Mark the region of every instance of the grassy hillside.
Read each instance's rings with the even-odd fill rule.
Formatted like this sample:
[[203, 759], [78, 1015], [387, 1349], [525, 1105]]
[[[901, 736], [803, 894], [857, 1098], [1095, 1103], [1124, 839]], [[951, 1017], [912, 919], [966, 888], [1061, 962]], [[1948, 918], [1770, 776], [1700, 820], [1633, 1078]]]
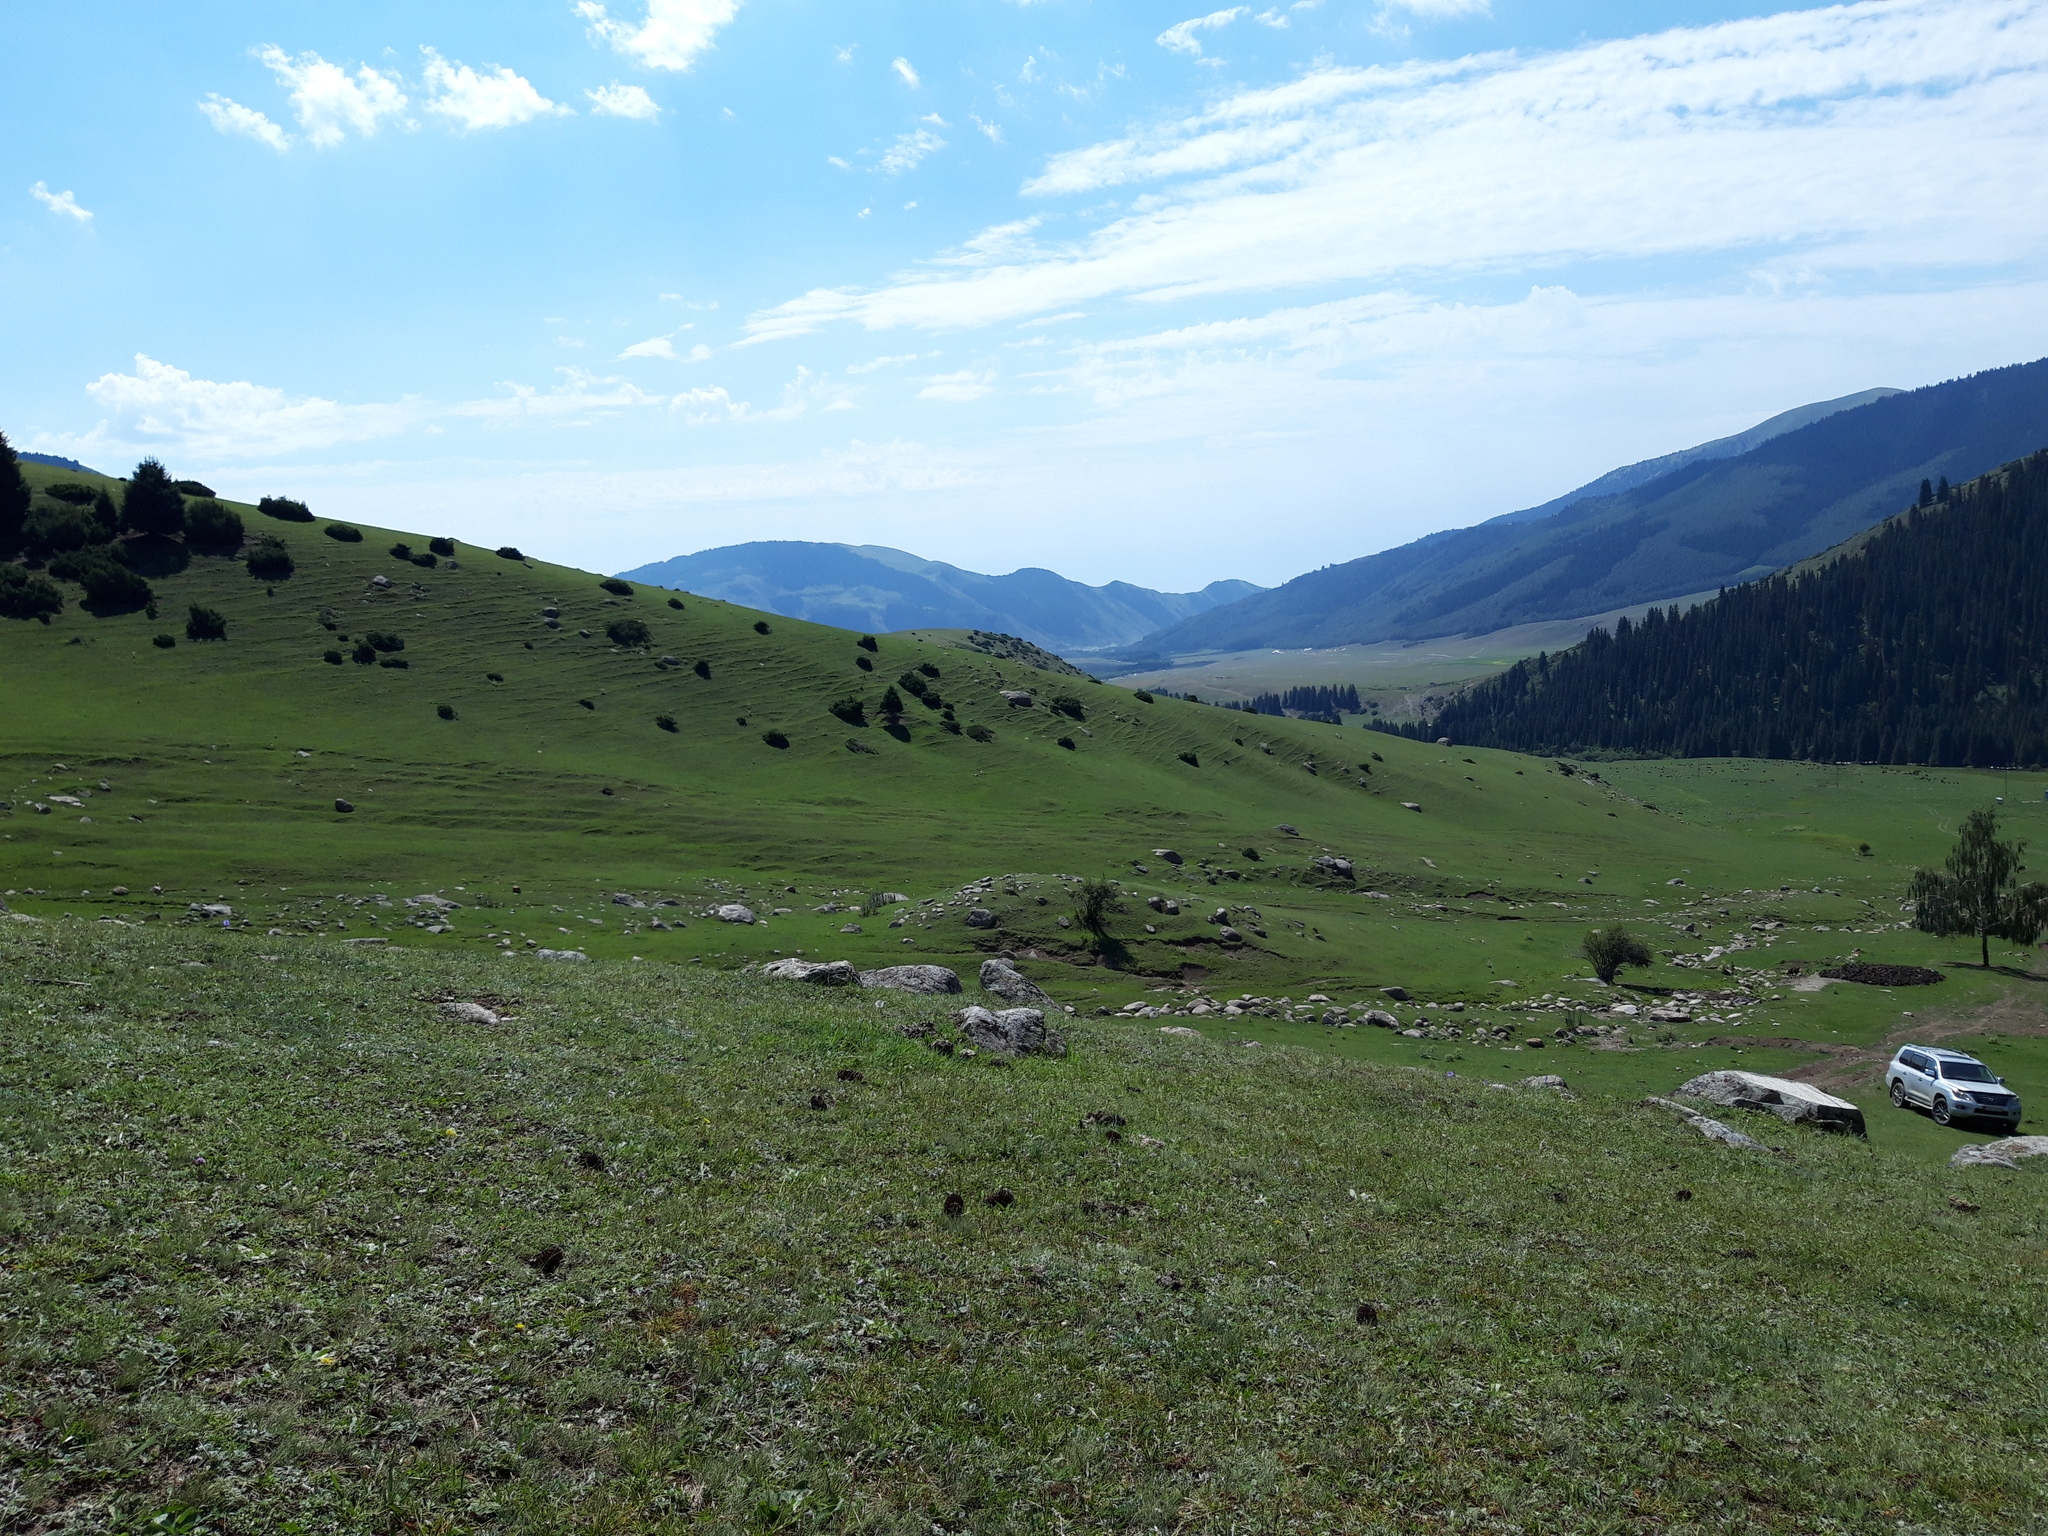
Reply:
[[1911, 504], [1922, 479], [1965, 480], [2048, 445], [2048, 359], [1889, 396], [1788, 432], [1731, 459], [1697, 462], [1619, 494], [1590, 498], [1540, 522], [1487, 524], [1439, 533], [1406, 546], [1319, 570], [1145, 639], [1147, 655], [1333, 645], [1485, 632], [1512, 625], [1583, 615], [1747, 581], [1812, 556]]
[[[1258, 1049], [1079, 1019], [1065, 1060], [943, 1056], [900, 1032], [931, 1007], [647, 965], [552, 967], [206, 932], [0, 923], [0, 1090], [6, 1093], [0, 1504], [11, 1530], [152, 1532], [1357, 1531], [1650, 1530], [2028, 1532], [2041, 1530], [2041, 1174], [1927, 1172], [1853, 1139], [1774, 1128], [1779, 1154], [1726, 1151], [1662, 1113], [1277, 1045]], [[460, 1024], [439, 1011], [442, 999], [483, 999], [502, 1022]]]

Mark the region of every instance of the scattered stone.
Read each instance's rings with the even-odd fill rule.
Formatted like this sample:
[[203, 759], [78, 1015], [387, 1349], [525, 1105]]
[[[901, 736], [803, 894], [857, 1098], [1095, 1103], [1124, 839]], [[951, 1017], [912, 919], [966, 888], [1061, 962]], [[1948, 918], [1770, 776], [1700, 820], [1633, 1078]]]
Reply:
[[232, 907], [226, 904], [207, 904], [193, 903], [188, 906], [189, 912], [208, 918], [231, 918], [233, 913]]
[[988, 929], [996, 926], [998, 919], [994, 912], [984, 908], [976, 907], [967, 913], [965, 919], [966, 926], [977, 929]]
[[743, 904], [729, 903], [717, 907], [713, 914], [719, 920], [734, 924], [751, 925], [756, 921], [754, 912]]
[[1358, 1016], [1360, 1023], [1376, 1027], [1396, 1029], [1400, 1026], [1396, 1016], [1389, 1012], [1377, 1009], [1368, 1009]]
[[1169, 864], [1178, 866], [1184, 863], [1183, 856], [1171, 849], [1157, 848], [1152, 851], [1154, 857], [1161, 859]]
[[885, 892], [880, 895], [880, 901], [884, 904], [901, 904], [909, 902], [911, 899], [907, 894], [899, 892]]
[[355, 946], [380, 946], [387, 945], [389, 941], [381, 936], [371, 938], [355, 938], [345, 939], [341, 941], [344, 945]]
[[501, 1021], [500, 1016], [490, 1009], [474, 1002], [458, 1001], [449, 1001], [439, 1004], [439, 1012], [445, 1016], [460, 1022], [484, 1025], [498, 1025]]
[[1397, 1002], [1407, 1002], [1411, 1000], [1411, 994], [1402, 986], [1390, 986], [1379, 989], [1383, 995]]
[[388, 577], [381, 575], [371, 577], [369, 585], [380, 590], [389, 589], [392, 584]]
[[843, 925], [839, 931], [843, 934], [858, 935], [864, 931], [862, 925], [855, 923], [848, 923]]
[[1027, 691], [1015, 690], [999, 690], [1001, 697], [1012, 707], [1031, 708], [1034, 702], [1033, 695]]
[[344, 814], [352, 813], [355, 808], [351, 802], [342, 798], [337, 798], [334, 802], [334, 808], [337, 813]]
[[770, 979], [799, 982], [823, 986], [849, 986], [855, 983], [857, 974], [852, 964], [846, 961], [812, 962], [792, 957], [768, 963], [762, 967], [762, 975]]
[[1008, 959], [990, 958], [982, 963], [979, 974], [981, 988], [1017, 1006], [1053, 1006], [1053, 1000], [1035, 983], [1016, 969]]
[[443, 912], [460, 909], [461, 905], [445, 898], [429, 894], [423, 894], [405, 898], [403, 904], [408, 907], [420, 907], [429, 908], [437, 912]]
[[1313, 862], [1313, 867], [1327, 876], [1349, 882], [1355, 878], [1352, 861], [1325, 854], [1317, 857]]
[[1276, 830], [1285, 835], [1292, 836], [1299, 836], [1297, 828], [1292, 824], [1282, 823], [1276, 825]]
[[1411, 802], [1401, 802], [1401, 808], [1419, 813], [1422, 809], [1419, 803]]
[[1866, 1133], [1863, 1113], [1855, 1104], [1798, 1081], [1734, 1070], [1710, 1072], [1691, 1079], [1675, 1090], [1676, 1097], [1701, 1099], [1719, 1106], [1772, 1113], [1792, 1125], [1804, 1124], [1860, 1136]]
[[[1767, 1151], [1762, 1144], [1719, 1121], [1703, 1115], [1688, 1106], [1658, 1096], [1649, 1096], [1641, 1101], [1645, 1105], [1674, 1110], [1683, 1116], [1691, 1127], [1707, 1138], [1735, 1149]], [[1690, 1198], [1689, 1191], [1683, 1198]]]
[[118, 897], [125, 897], [130, 893], [129, 888], [123, 885], [118, 885], [112, 888], [111, 894]]
[[1243, 943], [1243, 935], [1233, 927], [1226, 925], [1218, 928], [1218, 937], [1220, 941], [1229, 944]]
[[635, 909], [645, 908], [646, 903], [625, 892], [614, 893], [612, 904]]
[[1570, 1097], [1570, 1092], [1566, 1079], [1554, 1074], [1544, 1074], [1528, 1077], [1522, 1080], [1521, 1087], [1554, 1089]]
[[1958, 1168], [1983, 1166], [2017, 1169], [2019, 1160], [2032, 1157], [2048, 1156], [2048, 1136], [2035, 1135], [2007, 1138], [1996, 1142], [1966, 1145], [1958, 1149], [1950, 1159], [1951, 1166]]
[[581, 951], [540, 948], [535, 951], [536, 958], [551, 961], [586, 962], [589, 958], [587, 954]]
[[1066, 1054], [1065, 1042], [1058, 1033], [1047, 1029], [1044, 1014], [1040, 1009], [1018, 1007], [995, 1012], [978, 1006], [969, 1006], [956, 1014], [956, 1023], [972, 1044], [981, 1049], [1008, 1055], [1039, 1054], [1058, 1057]]
[[879, 968], [859, 973], [858, 980], [861, 987], [893, 990], [922, 995], [933, 995], [962, 992], [961, 980], [953, 970], [942, 966], [926, 964], [911, 964]]
[[1171, 1025], [1160, 1027], [1158, 1032], [1172, 1036], [1191, 1039], [1200, 1039], [1205, 1038], [1200, 1030], [1187, 1026]]

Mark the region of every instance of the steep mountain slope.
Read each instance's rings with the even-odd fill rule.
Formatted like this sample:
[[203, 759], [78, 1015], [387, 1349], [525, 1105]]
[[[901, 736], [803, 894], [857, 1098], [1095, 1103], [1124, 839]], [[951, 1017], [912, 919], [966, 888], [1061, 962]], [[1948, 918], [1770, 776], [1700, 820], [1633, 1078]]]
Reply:
[[1893, 519], [1801, 569], [1738, 588], [1683, 615], [1653, 610], [1642, 625], [1622, 624], [1561, 655], [1522, 662], [1452, 703], [1435, 721], [1407, 733], [1559, 754], [1597, 750], [1689, 756], [1756, 756], [1986, 767], [2048, 763], [2048, 589], [2048, 449], [1955, 491], [1947, 500]]
[[761, 541], [709, 550], [636, 568], [622, 577], [693, 591], [796, 618], [874, 633], [915, 629], [988, 629], [1013, 634], [1057, 652], [1089, 652], [1127, 644], [1151, 632], [1263, 590], [1248, 582], [1223, 579], [1193, 593], [1164, 593], [1118, 581], [1094, 588], [1040, 568], [1026, 568], [1001, 576], [984, 575], [884, 547], [793, 541]]
[[1911, 503], [1922, 478], [1968, 479], [2048, 444], [2048, 359], [1882, 398], [1791, 431], [1733, 458], [1698, 461], [1619, 494], [1589, 498], [1539, 522], [1478, 525], [1321, 570], [1147, 638], [1146, 653], [1181, 654], [1272, 646], [1320, 646], [1487, 632], [1514, 624], [1588, 614], [1749, 580], [1818, 553]]

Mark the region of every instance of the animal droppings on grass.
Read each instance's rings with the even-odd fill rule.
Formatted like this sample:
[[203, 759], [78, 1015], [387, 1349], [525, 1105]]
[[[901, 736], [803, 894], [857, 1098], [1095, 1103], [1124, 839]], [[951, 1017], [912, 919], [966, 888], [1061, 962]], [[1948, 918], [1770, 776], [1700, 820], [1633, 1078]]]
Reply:
[[811, 1093], [808, 1103], [811, 1110], [816, 1111], [824, 1111], [829, 1109], [831, 1105], [830, 1099], [823, 1091]]
[[1691, 1201], [1694, 1198], [1693, 1191], [1687, 1188], [1681, 1188], [1674, 1192], [1673, 1198], [1681, 1202]]
[[1358, 1323], [1370, 1326], [1378, 1326], [1380, 1319], [1380, 1315], [1376, 1306], [1369, 1302], [1360, 1302], [1356, 1309], [1355, 1318]]
[[963, 1195], [957, 1192], [950, 1192], [944, 1198], [942, 1207], [944, 1215], [950, 1218], [957, 1218], [963, 1215], [965, 1210], [965, 1199]]
[[1014, 1194], [1006, 1187], [1000, 1187], [994, 1192], [984, 1197], [984, 1203], [992, 1207], [1007, 1207], [1013, 1204], [1015, 1200]]
[[841, 1068], [837, 1074], [838, 1080], [843, 1082], [862, 1083], [866, 1081], [863, 1073], [856, 1069], [848, 1068]]
[[591, 1171], [602, 1172], [607, 1170], [607, 1161], [596, 1149], [584, 1149], [579, 1152], [576, 1159], [578, 1166]]

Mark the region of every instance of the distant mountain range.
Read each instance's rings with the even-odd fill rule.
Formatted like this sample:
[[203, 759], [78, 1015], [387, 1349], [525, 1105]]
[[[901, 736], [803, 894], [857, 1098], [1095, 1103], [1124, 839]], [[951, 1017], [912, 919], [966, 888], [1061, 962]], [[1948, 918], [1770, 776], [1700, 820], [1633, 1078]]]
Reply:
[[798, 541], [762, 541], [712, 549], [618, 573], [627, 580], [684, 590], [804, 620], [877, 633], [924, 628], [996, 630], [1063, 654], [1084, 654], [1130, 644], [1162, 628], [1264, 590], [1249, 582], [1223, 579], [1191, 593], [1165, 593], [1122, 582], [1092, 587], [1043, 569], [1027, 568], [999, 576], [976, 573], [886, 547]]
[[17, 456], [20, 461], [58, 468], [77, 473], [100, 474], [101, 472], [92, 469], [73, 459], [41, 453], [25, 451], [18, 451]]
[[1788, 412], [1739, 435], [1610, 473], [1557, 501], [1318, 571], [1153, 634], [1118, 658], [1135, 667], [1190, 653], [1312, 647], [1492, 632], [1515, 624], [1571, 618], [1750, 581], [1827, 549], [1911, 503], [1922, 479], [1967, 480], [2048, 444], [2048, 359], [1907, 392], [1873, 391]]

